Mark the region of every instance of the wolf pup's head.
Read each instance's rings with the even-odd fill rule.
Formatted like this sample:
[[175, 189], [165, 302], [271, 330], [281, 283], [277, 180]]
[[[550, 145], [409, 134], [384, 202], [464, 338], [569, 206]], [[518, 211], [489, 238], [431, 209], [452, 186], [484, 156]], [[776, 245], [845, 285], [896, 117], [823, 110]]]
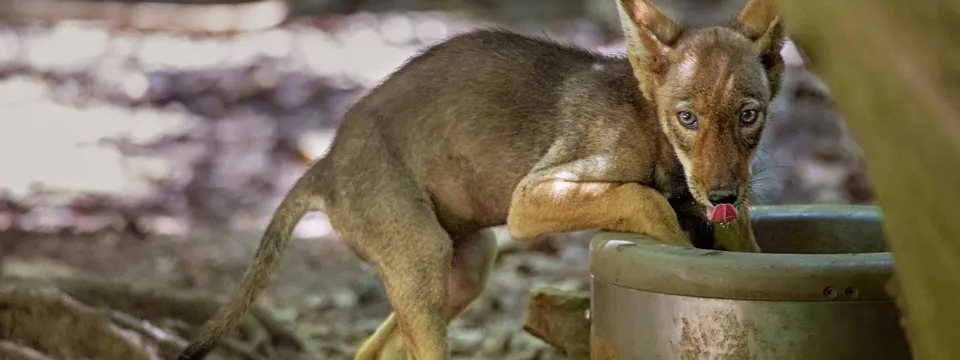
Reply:
[[767, 116], [767, 106], [779, 89], [784, 65], [780, 56], [783, 34], [777, 0], [750, 0], [734, 21], [722, 26], [688, 29], [670, 19], [647, 0], [617, 0], [627, 41], [627, 55], [644, 96], [655, 104], [662, 129], [676, 153], [684, 169], [688, 186], [694, 198], [705, 206], [707, 219], [725, 223], [736, 217], [737, 209], [746, 204], [749, 191], [750, 173], [749, 164], [757, 149]]

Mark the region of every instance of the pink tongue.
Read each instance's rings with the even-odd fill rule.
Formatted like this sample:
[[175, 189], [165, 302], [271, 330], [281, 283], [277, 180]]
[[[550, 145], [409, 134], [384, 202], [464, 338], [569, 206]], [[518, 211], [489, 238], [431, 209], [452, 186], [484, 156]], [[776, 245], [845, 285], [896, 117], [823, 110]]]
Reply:
[[737, 217], [737, 211], [735, 207], [731, 204], [722, 204], [715, 206], [707, 206], [707, 219], [714, 222], [725, 223], [729, 222], [733, 220]]

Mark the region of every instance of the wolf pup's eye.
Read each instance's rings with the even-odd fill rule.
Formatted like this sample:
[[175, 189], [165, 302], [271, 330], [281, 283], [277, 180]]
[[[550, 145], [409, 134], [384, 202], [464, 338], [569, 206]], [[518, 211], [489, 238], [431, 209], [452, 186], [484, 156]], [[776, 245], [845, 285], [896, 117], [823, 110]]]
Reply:
[[678, 111], [677, 116], [678, 120], [681, 125], [688, 129], [696, 129], [698, 126], [698, 120], [696, 116], [692, 113], [688, 111]]
[[754, 109], [747, 109], [740, 112], [740, 123], [744, 126], [748, 126], [756, 122], [758, 117], [758, 111]]

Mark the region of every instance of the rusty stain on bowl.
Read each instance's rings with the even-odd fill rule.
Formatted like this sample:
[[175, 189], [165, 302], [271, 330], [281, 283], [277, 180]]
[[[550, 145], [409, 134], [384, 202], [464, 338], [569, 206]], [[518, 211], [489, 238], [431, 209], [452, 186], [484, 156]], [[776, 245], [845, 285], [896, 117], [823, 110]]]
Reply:
[[[750, 353], [747, 341], [747, 328], [741, 324], [730, 309], [719, 309], [704, 318], [693, 319], [686, 317], [681, 319], [682, 327], [679, 345], [682, 360], [692, 360], [701, 359], [703, 355], [722, 356], [726, 358], [749, 359]], [[708, 322], [711, 326], [702, 326]], [[722, 331], [716, 332], [717, 327]]]

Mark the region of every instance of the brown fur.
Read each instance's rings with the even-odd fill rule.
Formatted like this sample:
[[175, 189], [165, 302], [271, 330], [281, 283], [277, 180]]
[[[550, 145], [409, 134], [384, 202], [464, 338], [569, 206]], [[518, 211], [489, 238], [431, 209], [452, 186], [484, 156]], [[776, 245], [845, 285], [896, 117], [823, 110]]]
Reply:
[[[778, 55], [781, 38], [774, 0], [752, 0], [733, 26], [690, 30], [676, 25], [644, 0], [619, 0], [628, 39], [627, 58], [606, 57], [571, 47], [500, 31], [477, 31], [452, 38], [413, 58], [348, 110], [330, 151], [304, 174], [275, 213], [259, 249], [232, 302], [210, 322], [202, 337], [181, 353], [181, 360], [201, 360], [223, 334], [231, 331], [275, 271], [296, 222], [308, 210], [325, 210], [334, 228], [355, 253], [379, 270], [394, 312], [356, 355], [356, 359], [446, 359], [446, 325], [481, 292], [496, 254], [496, 243], [485, 228], [505, 224], [513, 237], [526, 240], [543, 234], [596, 228], [646, 234], [671, 245], [693, 246], [684, 230], [692, 231], [697, 242], [704, 227], [703, 213], [710, 188], [729, 185], [738, 189], [745, 214], [748, 166], [763, 128], [763, 111], [778, 88], [782, 66]], [[761, 114], [754, 125], [740, 127], [739, 116], [745, 96]], [[698, 131], [681, 128], [676, 121], [679, 108], [694, 112], [700, 119]], [[720, 245], [733, 251], [758, 251], [751, 236]]]

